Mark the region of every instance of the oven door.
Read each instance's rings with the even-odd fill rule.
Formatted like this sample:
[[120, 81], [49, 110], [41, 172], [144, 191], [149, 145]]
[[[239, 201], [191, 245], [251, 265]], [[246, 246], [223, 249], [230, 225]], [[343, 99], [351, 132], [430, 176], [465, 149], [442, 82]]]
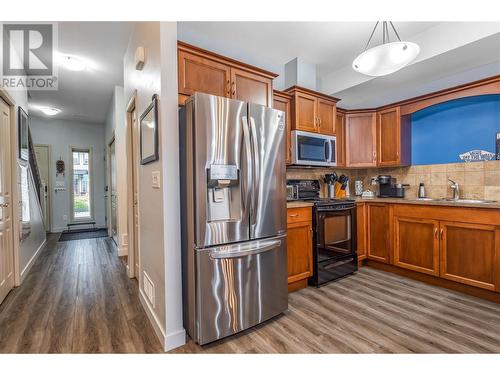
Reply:
[[347, 257], [356, 255], [356, 245], [355, 208], [337, 211], [329, 210], [324, 211], [318, 210], [316, 213], [316, 250], [317, 262], [323, 262]]
[[336, 137], [316, 134], [300, 131], [292, 131], [292, 163], [296, 165], [325, 166], [336, 166]]

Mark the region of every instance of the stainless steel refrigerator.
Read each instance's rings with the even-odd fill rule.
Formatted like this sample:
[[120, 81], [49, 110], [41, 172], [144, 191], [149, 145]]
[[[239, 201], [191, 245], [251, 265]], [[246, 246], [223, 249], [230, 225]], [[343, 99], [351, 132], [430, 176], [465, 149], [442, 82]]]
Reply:
[[286, 194], [285, 137], [284, 113], [264, 106], [196, 92], [180, 111], [180, 134], [182, 237], [184, 324], [191, 338], [200, 344], [205, 344], [244, 330], [279, 314], [287, 309]]

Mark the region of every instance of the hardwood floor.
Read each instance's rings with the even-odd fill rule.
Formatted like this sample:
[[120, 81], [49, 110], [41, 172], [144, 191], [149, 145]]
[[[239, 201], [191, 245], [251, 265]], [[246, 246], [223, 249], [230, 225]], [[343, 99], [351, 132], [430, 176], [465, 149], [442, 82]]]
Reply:
[[110, 239], [102, 238], [64, 242], [57, 242], [58, 235], [48, 235], [48, 243], [22, 285], [11, 292], [0, 306], [0, 353], [139, 353], [164, 352], [139, 301], [137, 283], [127, 277], [125, 266], [118, 257]]
[[[320, 288], [307, 288], [289, 295], [289, 308], [286, 313], [266, 323], [229, 338], [201, 347], [191, 341], [169, 353], [500, 353], [500, 304], [483, 300], [370, 268], [364, 267], [355, 275]], [[117, 256], [109, 239], [103, 238], [65, 242], [57, 242], [57, 236], [51, 235], [45, 248], [21, 287], [11, 292], [0, 307], [0, 353], [161, 353], [162, 348], [139, 301], [136, 282], [127, 278], [124, 264]]]
[[370, 268], [364, 267], [355, 275], [320, 288], [307, 288], [289, 295], [289, 309], [285, 314], [244, 333], [201, 347], [190, 342], [170, 353], [500, 353], [500, 304], [483, 300]]

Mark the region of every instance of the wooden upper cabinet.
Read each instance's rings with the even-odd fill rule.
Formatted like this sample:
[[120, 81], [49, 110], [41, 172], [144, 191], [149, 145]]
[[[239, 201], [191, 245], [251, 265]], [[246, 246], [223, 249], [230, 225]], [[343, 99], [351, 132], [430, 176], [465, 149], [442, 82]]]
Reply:
[[441, 253], [440, 276], [447, 279], [466, 284], [486, 289], [500, 291], [500, 228], [491, 225], [458, 223], [442, 221], [440, 225]]
[[297, 93], [294, 98], [294, 120], [292, 127], [293, 130], [299, 130], [311, 132], [317, 132], [317, 115], [316, 98], [315, 96], [303, 93]]
[[439, 222], [436, 220], [421, 218], [409, 218], [396, 216], [394, 219], [394, 234], [395, 238], [394, 245], [394, 256], [393, 263], [397, 266], [415, 271], [429, 274], [439, 276]]
[[336, 133], [335, 123], [336, 117], [336, 103], [321, 98], [317, 98], [317, 106], [318, 128], [319, 126], [318, 132], [322, 134], [331, 135], [335, 135]]
[[240, 69], [231, 67], [231, 77], [232, 91], [231, 98], [249, 102], [266, 106], [272, 106], [272, 79]]
[[273, 108], [283, 111], [285, 114], [286, 136], [286, 164], [291, 164], [291, 103], [291, 95], [275, 90], [273, 93]]
[[383, 203], [368, 203], [366, 212], [367, 218], [367, 258], [387, 263], [389, 263], [390, 259], [389, 257], [391, 244], [390, 241], [390, 205]]
[[364, 113], [359, 113], [347, 114], [345, 118], [345, 134], [346, 156], [346, 167], [372, 167], [377, 165], [376, 148], [376, 117], [375, 112], [368, 112]]
[[411, 135], [410, 122], [407, 117], [401, 118], [400, 111], [400, 107], [394, 107], [377, 112], [377, 140], [378, 166], [398, 166], [411, 164]]
[[337, 112], [336, 115], [335, 125], [336, 137], [336, 155], [337, 167], [345, 167], [346, 164], [345, 159], [346, 150], [345, 152], [345, 114]]
[[294, 86], [284, 91], [292, 95], [292, 130], [297, 130], [322, 134], [329, 135], [335, 135], [336, 127], [335, 123], [336, 119], [336, 103], [339, 99], [297, 86]]
[[230, 97], [230, 81], [231, 71], [230, 66], [226, 65], [210, 59], [181, 50], [178, 54], [178, 65], [179, 93], [190, 96], [196, 92], [201, 92], [226, 97]]
[[178, 70], [179, 104], [183, 105], [186, 99], [195, 92], [199, 92], [237, 99], [267, 106], [272, 106], [272, 81], [277, 75], [266, 71], [185, 43], [178, 41]]

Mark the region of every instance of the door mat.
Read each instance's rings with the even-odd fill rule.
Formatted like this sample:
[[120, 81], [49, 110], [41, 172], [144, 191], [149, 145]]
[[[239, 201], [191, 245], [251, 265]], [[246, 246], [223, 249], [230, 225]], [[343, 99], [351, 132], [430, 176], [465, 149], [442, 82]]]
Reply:
[[108, 237], [107, 229], [98, 229], [94, 230], [68, 231], [62, 232], [60, 237], [58, 241], [61, 242], [76, 240], [79, 240], [97, 238]]

